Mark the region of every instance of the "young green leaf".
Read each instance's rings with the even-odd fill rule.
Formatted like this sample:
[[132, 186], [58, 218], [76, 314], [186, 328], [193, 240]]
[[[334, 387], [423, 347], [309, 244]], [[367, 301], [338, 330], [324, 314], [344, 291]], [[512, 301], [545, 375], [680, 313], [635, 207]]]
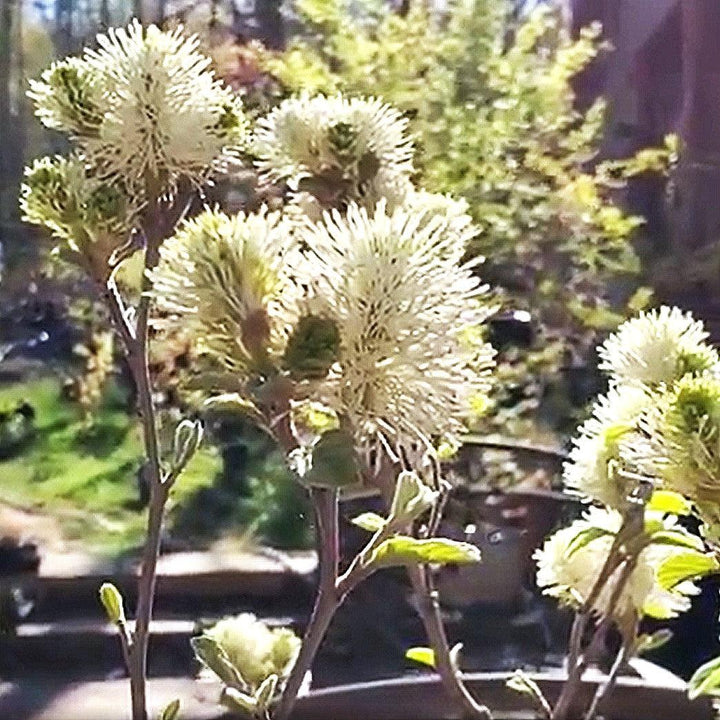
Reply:
[[530, 696], [546, 718], [550, 718], [552, 714], [551, 706], [543, 694], [538, 684], [524, 672], [520, 670], [516, 670], [506, 681], [506, 686], [515, 691]]
[[257, 711], [257, 703], [255, 698], [243, 692], [231, 687], [223, 688], [220, 702], [232, 712], [238, 712], [244, 715], [255, 716]]
[[172, 701], [164, 708], [159, 717], [159, 720], [175, 720], [179, 717], [180, 705], [180, 700], [176, 698]]
[[692, 503], [679, 493], [665, 490], [655, 490], [652, 495], [646, 507], [647, 510], [656, 511], [676, 515], [686, 516], [692, 512]]
[[693, 552], [687, 552], [672, 556], [663, 562], [658, 569], [657, 576], [658, 583], [666, 590], [670, 590], [682, 582], [712, 574], [718, 571], [720, 567], [717, 560], [710, 555]]
[[634, 651], [635, 655], [641, 655], [658, 649], [667, 643], [673, 636], [673, 632], [667, 628], [663, 628], [651, 634], [644, 634], [639, 636], [636, 641]]
[[570, 543], [567, 548], [567, 555], [569, 557], [595, 540], [605, 536], [611, 535], [612, 533], [606, 529], [598, 527], [590, 527], [580, 531]]
[[197, 450], [202, 440], [203, 434], [203, 428], [202, 423], [198, 420], [193, 421], [188, 419], [184, 419], [177, 426], [175, 433], [173, 448], [173, 467], [177, 470], [183, 470]]
[[443, 538], [425, 539], [418, 539], [408, 536], [398, 535], [382, 542], [375, 551], [371, 559], [371, 563], [382, 566], [402, 565], [412, 563], [431, 564], [468, 564], [480, 561], [480, 551], [475, 545]]
[[351, 523], [369, 532], [375, 533], [384, 527], [386, 520], [378, 514], [371, 512], [366, 512], [357, 516], [351, 520]]
[[413, 472], [403, 471], [398, 476], [389, 515], [389, 519], [394, 522], [408, 522], [414, 520], [431, 507], [437, 499], [438, 493], [434, 491], [428, 486]]
[[703, 695], [715, 695], [720, 694], [720, 656], [704, 664], [698, 668], [689, 681], [688, 686], [688, 695], [691, 700]]
[[206, 635], [201, 635], [190, 640], [191, 646], [197, 659], [209, 669], [226, 685], [232, 688], [246, 688], [246, 684], [237, 670], [230, 661], [221, 646], [212, 638]]
[[261, 684], [255, 693], [255, 699], [257, 707], [261, 711], [268, 707], [277, 687], [278, 681], [278, 676], [275, 674], [270, 674]]
[[326, 432], [313, 444], [310, 467], [302, 479], [303, 483], [310, 486], [337, 488], [353, 484], [358, 481], [359, 473], [358, 460], [353, 440], [345, 430], [334, 429]]
[[410, 648], [406, 651], [405, 656], [408, 659], [433, 668], [435, 667], [435, 654], [433, 649], [428, 647], [419, 646]]
[[651, 536], [652, 544], [671, 545], [679, 547], [683, 547], [701, 552], [705, 549], [703, 541], [698, 537], [684, 531], [672, 530], [664, 530], [655, 532]]

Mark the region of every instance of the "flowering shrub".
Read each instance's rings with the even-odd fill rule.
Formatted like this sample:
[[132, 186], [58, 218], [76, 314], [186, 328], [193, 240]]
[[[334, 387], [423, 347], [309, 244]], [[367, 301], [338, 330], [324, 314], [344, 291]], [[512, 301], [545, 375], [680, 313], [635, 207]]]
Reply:
[[[475, 231], [462, 203], [413, 187], [413, 151], [404, 117], [378, 99], [316, 96], [285, 101], [249, 131], [238, 99], [213, 76], [194, 39], [134, 24], [98, 38], [99, 49], [55, 64], [30, 89], [41, 121], [70, 135], [76, 149], [71, 157], [39, 159], [27, 172], [20, 202], [27, 220], [45, 227], [59, 240], [58, 255], [82, 268], [93, 280], [120, 336], [136, 387], [147, 456], [145, 470], [150, 489], [148, 530], [134, 626], [126, 620], [122, 597], [111, 584], [101, 587], [101, 601], [118, 630], [130, 678], [133, 720], [146, 720], [146, 660], [160, 532], [168, 496], [203, 437], [199, 420], [180, 420], [169, 443], [160, 431], [149, 372], [150, 342], [155, 336], [182, 338], [199, 358], [207, 410], [240, 412], [276, 438], [299, 482], [308, 489], [317, 515], [320, 586], [313, 617], [302, 644], [288, 629], [271, 630], [251, 616], [225, 619], [192, 642], [198, 659], [224, 683], [223, 702], [235, 710], [259, 716], [287, 717], [333, 616], [348, 594], [369, 575], [385, 566], [407, 565], [416, 590], [427, 598], [422, 615], [447, 687], [463, 705], [482, 717], [488, 714], [464, 688], [442, 627], [428, 564], [474, 563], [480, 559], [476, 546], [435, 536], [448, 483], [440, 476], [437, 447], [457, 440], [474, 409], [483, 405], [493, 353], [482, 337], [481, 326], [489, 311], [484, 287], [463, 255]], [[246, 146], [256, 148], [259, 174], [266, 183], [283, 179], [293, 191], [282, 211], [259, 210], [230, 216], [212, 208], [182, 220], [191, 199], [203, 184], [234, 162]], [[347, 567], [340, 568], [338, 506], [340, 490], [359, 483], [379, 488], [388, 512], [355, 518], [371, 539]], [[141, 292], [132, 310], [116, 280], [138, 255], [143, 258]]]
[[[720, 360], [702, 324], [676, 308], [662, 307], [627, 321], [599, 348], [601, 367], [609, 373], [610, 391], [597, 400], [591, 418], [582, 425], [564, 469], [565, 485], [605, 507], [591, 507], [582, 519], [554, 533], [536, 553], [538, 586], [578, 610], [571, 638], [569, 678], [551, 717], [565, 719], [574, 690], [581, 678], [591, 650], [583, 647], [581, 638], [593, 618], [597, 620], [590, 649], [612, 622], [622, 633], [623, 644], [607, 684], [598, 690], [587, 717], [596, 714], [624, 659], [642, 648], [637, 626], [643, 616], [665, 619], [689, 609], [689, 597], [698, 591], [692, 580], [720, 570], [717, 559], [718, 483], [719, 474], [717, 440], [720, 435]], [[711, 692], [719, 687], [717, 663], [700, 670], [691, 684], [694, 692]], [[689, 533], [676, 518], [694, 514], [702, 521], [701, 536]]]
[[[276, 438], [299, 483], [308, 490], [316, 516], [320, 584], [312, 617], [302, 642], [289, 629], [271, 629], [250, 614], [225, 619], [193, 640], [195, 655], [223, 683], [222, 703], [249, 716], [286, 720], [336, 611], [358, 584], [383, 567], [404, 566], [420, 599], [419, 612], [433, 647], [413, 649], [417, 657], [431, 658], [459, 712], [477, 719], [491, 716], [466, 688], [444, 630], [430, 566], [479, 562], [476, 546], [436, 536], [449, 486], [440, 469], [440, 449], [457, 445], [472, 414], [485, 405], [493, 354], [480, 329], [491, 310], [474, 261], [463, 260], [477, 232], [462, 202], [414, 186], [412, 148], [403, 117], [379, 100], [320, 95], [285, 101], [252, 129], [246, 127], [239, 101], [215, 79], [192, 39], [135, 24], [99, 38], [100, 49], [53, 65], [31, 89], [41, 120], [68, 133], [76, 145], [73, 157], [40, 159], [28, 170], [20, 201], [27, 220], [46, 227], [60, 241], [60, 255], [85, 269], [106, 303], [136, 385], [144, 439], [150, 504], [135, 623], [128, 622], [120, 592], [109, 583], [100, 588], [100, 600], [118, 631], [130, 678], [133, 719], [146, 720], [146, 663], [160, 534], [169, 493], [203, 439], [199, 420], [180, 419], [169, 442], [160, 434], [149, 370], [149, 344], [155, 333], [181, 334], [204, 361], [204, 409], [241, 412]], [[592, 650], [612, 623], [622, 632], [623, 644], [606, 686], [601, 687], [585, 717], [593, 718], [625, 657], [639, 649], [638, 623], [644, 615], [665, 619], [687, 609], [695, 578], [719, 568], [705, 541], [682, 528], [675, 516], [696, 513], [705, 521], [707, 543], [717, 538], [720, 417], [720, 362], [700, 325], [678, 311], [665, 308], [626, 323], [600, 350], [612, 386], [582, 430], [565, 471], [567, 484], [608, 508], [591, 508], [584, 518], [550, 537], [538, 554], [538, 585], [577, 609], [565, 687], [554, 709], [522, 672], [512, 678], [512, 686], [530, 694], [547, 717], [564, 720]], [[240, 155], [241, 147], [255, 147], [260, 175], [267, 182], [286, 181], [291, 192], [282, 210], [227, 215], [213, 208], [182, 220], [198, 188]], [[376, 488], [385, 502], [385, 512], [359, 515], [352, 522], [370, 534], [365, 547], [341, 568], [338, 508], [340, 493], [357, 484]], [[131, 310], [116, 281], [124, 263], [137, 254], [143, 259], [142, 293]], [[582, 642], [591, 624], [594, 638], [585, 653]], [[177, 716], [177, 701], [163, 711], [164, 719]]]
[[644, 221], [623, 211], [616, 199], [627, 178], [645, 172], [663, 172], [674, 153], [672, 140], [665, 147], [644, 149], [635, 157], [609, 163], [595, 162], [602, 139], [605, 105], [601, 100], [582, 110], [574, 98], [577, 79], [599, 54], [607, 51], [598, 24], [584, 29], [573, 39], [550, 3], [539, 3], [519, 20], [511, 15], [517, 4], [508, 0], [449, 0], [443, 3], [405, 2], [400, 13], [391, 4], [362, 0], [297, 0], [288, 3], [296, 21], [296, 32], [284, 52], [265, 52], [264, 66], [287, 92], [377, 94], [397, 107], [409, 118], [408, 128], [418, 148], [417, 171], [421, 182], [430, 190], [463, 199], [479, 231], [469, 242], [468, 252], [486, 258], [482, 272], [498, 302], [508, 310], [530, 312], [540, 341], [527, 348], [499, 349], [498, 383], [493, 387], [493, 412], [486, 415], [482, 427], [506, 435], [544, 432], [543, 421], [559, 414], [564, 431], [572, 408], [548, 399], [547, 387], [557, 383], [557, 373], [570, 356], [574, 365], [586, 362], [599, 333], [614, 329], [624, 316], [645, 306], [651, 293], [645, 288], [637, 292], [639, 261], [630, 242]]

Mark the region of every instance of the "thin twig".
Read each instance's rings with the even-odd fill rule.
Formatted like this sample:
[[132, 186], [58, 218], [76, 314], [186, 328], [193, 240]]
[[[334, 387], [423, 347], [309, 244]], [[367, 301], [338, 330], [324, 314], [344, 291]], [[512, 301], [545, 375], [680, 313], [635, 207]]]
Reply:
[[100, 290], [110, 313], [112, 322], [122, 341], [126, 355], [135, 351], [135, 332], [129, 320], [125, 306], [117, 287], [114, 275], [112, 275], [104, 286]]
[[326, 496], [314, 490], [311, 494], [315, 508], [316, 517], [322, 517], [318, 522], [318, 558], [320, 565], [320, 584], [311, 617], [303, 639], [300, 652], [282, 693], [277, 710], [274, 714], [274, 720], [287, 720], [293, 708], [303, 681], [311, 666], [336, 612], [350, 593], [377, 569], [371, 560], [375, 549], [393, 533], [394, 529], [388, 526], [378, 531], [359, 554], [355, 557], [346, 571], [341, 575], [333, 577], [332, 586], [329, 580], [332, 575], [331, 568], [337, 568], [339, 557], [331, 548], [336, 547], [339, 536], [337, 502], [331, 504]]
[[174, 227], [177, 219], [176, 208], [165, 208], [158, 197], [152, 197], [149, 203], [143, 229], [145, 238], [145, 271], [142, 282], [142, 293], [138, 304], [135, 328], [131, 323], [112, 274], [103, 291], [113, 322], [123, 341], [127, 361], [135, 384], [141, 421], [146, 462], [143, 470], [150, 489], [146, 537], [138, 586], [138, 600], [134, 630], [130, 636], [121, 639], [130, 677], [133, 720], [147, 720], [146, 684], [147, 668], [147, 656], [155, 590], [158, 558], [160, 550], [164, 512], [173, 478], [163, 476], [160, 446], [149, 370], [148, 335], [151, 300], [151, 281], [147, 273], [159, 263], [161, 242]]
[[[640, 548], [631, 556], [621, 551], [626, 536], [625, 523], [616, 536], [616, 540], [603, 568], [582, 610], [576, 618], [571, 637], [572, 644], [568, 662], [568, 675], [553, 713], [553, 720], [566, 720], [573, 701], [582, 683], [582, 677], [587, 666], [589, 658], [606, 632], [613, 618], [618, 601], [636, 565]], [[582, 653], [581, 648], [582, 638], [598, 597], [613, 575], [620, 567], [620, 573], [609, 597], [604, 617], [596, 629], [586, 652]], [[634, 522], [633, 517], [626, 527], [632, 529]]]
[[609, 695], [613, 689], [619, 676], [619, 673], [628, 655], [632, 643], [626, 639], [619, 650], [608, 676], [604, 683], [599, 684], [594, 696], [591, 704], [585, 716], [585, 720], [593, 720], [605, 700]]
[[311, 488], [310, 493], [315, 513], [316, 523], [316, 540], [319, 568], [319, 585], [311, 617], [305, 633], [299, 654], [286, 683], [275, 716], [279, 720], [283, 720], [289, 716], [305, 677], [311, 667], [315, 656], [335, 614], [342, 601], [336, 590], [337, 577], [339, 564], [339, 550], [338, 493], [337, 489]]
[[123, 619], [116, 623], [120, 638], [124, 662], [128, 672], [130, 672], [131, 664], [131, 658], [132, 636], [125, 620]]
[[464, 718], [476, 720], [492, 720], [492, 716], [488, 708], [478, 703], [467, 688], [452, 660], [449, 643], [443, 625], [437, 591], [433, 588], [426, 566], [410, 565], [407, 570], [418, 600], [418, 610], [431, 646], [434, 651], [436, 666], [444, 688], [463, 713]]

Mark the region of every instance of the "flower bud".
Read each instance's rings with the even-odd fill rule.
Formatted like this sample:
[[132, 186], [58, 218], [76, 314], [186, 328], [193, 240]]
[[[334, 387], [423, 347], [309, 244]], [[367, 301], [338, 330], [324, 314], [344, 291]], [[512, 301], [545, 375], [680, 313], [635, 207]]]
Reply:
[[357, 483], [359, 476], [359, 465], [352, 438], [348, 433], [342, 430], [331, 430], [322, 434], [312, 447], [311, 466], [302, 479], [305, 484], [316, 487], [324, 487], [337, 488]]
[[187, 464], [193, 456], [202, 441], [203, 433], [203, 428], [202, 423], [198, 420], [191, 420], [185, 419], [178, 424], [175, 432], [173, 452], [173, 465], [176, 470], [182, 470]]
[[100, 587], [99, 594], [100, 598], [109, 620], [115, 624], [121, 624], [126, 622], [123, 604], [123, 600], [122, 596], [116, 587], [111, 583], [105, 583]]
[[319, 379], [325, 377], [330, 368], [338, 360], [340, 348], [340, 335], [335, 322], [331, 319], [314, 315], [306, 315], [299, 320], [287, 343], [283, 360], [286, 367], [295, 375], [301, 378]]
[[438, 493], [423, 483], [415, 472], [402, 471], [398, 477], [390, 511], [389, 520], [396, 522], [409, 522], [414, 520], [431, 508], [437, 499]]

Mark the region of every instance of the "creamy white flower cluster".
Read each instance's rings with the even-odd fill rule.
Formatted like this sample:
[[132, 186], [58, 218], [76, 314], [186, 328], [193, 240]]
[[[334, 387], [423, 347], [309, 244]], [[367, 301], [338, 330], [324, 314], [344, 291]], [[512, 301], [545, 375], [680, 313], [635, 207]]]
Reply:
[[259, 122], [253, 138], [253, 149], [258, 158], [258, 168], [268, 179], [286, 181], [292, 190], [305, 193], [318, 201], [321, 207], [334, 207], [352, 200], [366, 202], [371, 205], [382, 197], [396, 205], [410, 190], [410, 177], [413, 172], [412, 159], [413, 147], [407, 133], [407, 121], [398, 111], [378, 99], [348, 98], [338, 95], [332, 97], [304, 95], [286, 100]]
[[[546, 593], [573, 607], [579, 607], [587, 600], [591, 593], [622, 524], [622, 515], [616, 511], [591, 507], [583, 518], [560, 530], [550, 537], [534, 555], [538, 564], [537, 583]], [[599, 615], [606, 616], [610, 613], [620, 625], [630, 624], [643, 615], [658, 619], [669, 619], [690, 608], [690, 597], [699, 592], [697, 586], [687, 580], [668, 590], [658, 582], [658, 572], [666, 561], [693, 552], [702, 553], [702, 542], [677, 525], [675, 518], [648, 511], [646, 521], [658, 523], [664, 532], [673, 531], [687, 542], [687, 546], [658, 543], [651, 543], [640, 552], [634, 569], [615, 602], [611, 599], [621, 571], [616, 569], [600, 592], [594, 608]], [[577, 542], [583, 533], [593, 533], [588, 543]]]
[[[437, 438], [457, 436], [486, 386], [492, 354], [479, 329], [489, 312], [475, 266], [463, 263], [464, 249], [476, 232], [464, 202], [413, 187], [412, 141], [401, 113], [378, 100], [337, 96], [287, 99], [260, 121], [247, 144], [265, 181], [284, 181], [296, 194], [287, 213], [261, 211], [232, 217], [211, 209], [188, 221], [160, 246], [160, 263], [152, 273], [157, 329], [186, 336], [198, 351], [225, 366], [242, 382], [263, 386], [279, 376], [286, 379], [285, 398], [301, 416], [302, 403], [320, 407], [371, 456], [379, 449], [396, 459], [431, 450]], [[173, 193], [182, 178], [197, 184], [234, 158], [247, 133], [239, 100], [215, 78], [195, 39], [135, 23], [98, 37], [98, 48], [52, 65], [30, 89], [40, 118], [48, 126], [69, 133], [78, 150], [71, 160], [41, 160], [27, 172], [22, 201], [26, 219], [46, 226], [89, 265], [95, 279], [108, 279], [115, 251], [138, 246], [132, 242], [137, 216], [145, 217], [145, 203]], [[301, 195], [311, 200], [312, 212], [299, 212]]]
[[244, 685], [243, 689], [254, 693], [270, 676], [275, 675], [281, 681], [286, 678], [295, 662], [301, 643], [300, 638], [289, 628], [270, 628], [266, 623], [249, 613], [244, 613], [236, 616], [224, 618], [205, 631], [204, 636], [209, 638], [218, 645], [224, 657], [237, 672]]
[[47, 227], [55, 237], [63, 241], [62, 247], [68, 252], [95, 277], [102, 277], [108, 273], [113, 252], [130, 232], [137, 208], [130, 199], [115, 185], [93, 175], [89, 166], [78, 156], [63, 157], [57, 156], [38, 159], [25, 170], [24, 181], [21, 189], [20, 204], [25, 220]]
[[47, 126], [70, 134], [80, 150], [101, 177], [128, 183], [136, 192], [150, 182], [157, 186], [153, 190], [168, 191], [181, 176], [196, 181], [205, 179], [212, 170], [233, 160], [244, 137], [245, 123], [239, 99], [217, 79], [209, 68], [210, 59], [198, 51], [199, 39], [184, 37], [180, 29], [165, 33], [153, 25], [145, 29], [135, 20], [127, 29], [113, 29], [97, 38], [99, 49], [86, 49], [82, 58], [72, 58], [55, 63], [36, 81], [31, 82], [30, 96], [35, 102], [38, 115]]
[[318, 222], [326, 209], [345, 209], [351, 201], [371, 212], [380, 199], [385, 202], [389, 212], [401, 207], [411, 212], [418, 211], [444, 217], [448, 231], [467, 243], [478, 231], [473, 227], [466, 202], [443, 194], [434, 194], [414, 187], [413, 145], [408, 132], [408, 122], [397, 110], [375, 98], [304, 95], [286, 100], [258, 122], [250, 143], [261, 176], [265, 181], [286, 183], [291, 192], [291, 204], [289, 209]]
[[113, 29], [97, 38], [98, 49], [86, 49], [81, 57], [71, 57], [54, 63], [37, 80], [31, 81], [29, 95], [36, 105], [36, 114], [46, 126], [69, 134], [76, 150], [70, 158], [42, 158], [27, 169], [21, 193], [21, 205], [26, 221], [47, 227], [61, 241], [60, 251], [70, 250], [73, 259], [102, 281], [108, 275], [114, 251], [127, 244], [147, 201], [172, 195], [181, 179], [194, 184], [204, 182], [214, 172], [234, 161], [246, 137], [246, 127], [240, 100], [212, 74], [210, 60], [198, 51], [198, 39], [184, 37], [179, 29], [168, 33], [153, 26], [144, 29], [136, 20], [124, 29]]
[[[555, 533], [537, 553], [538, 583], [546, 592], [578, 606], [586, 600], [605, 562], [625, 516], [632, 509], [634, 492], [647, 482], [655, 489], [654, 499], [664, 493], [678, 494], [659, 517], [648, 511], [645, 531], [640, 531], [643, 548], [615, 607], [608, 600], [613, 577], [604, 587], [593, 609], [602, 614], [612, 611], [618, 621], [632, 612], [666, 618], [689, 607], [686, 596], [695, 591], [687, 582], [657, 584], [658, 573], [678, 559], [678, 568], [689, 557], [687, 578], [693, 577], [692, 569], [705, 563], [703, 542], [676, 525], [673, 513], [694, 508], [706, 523], [715, 523], [720, 516], [717, 509], [720, 498], [720, 363], [716, 350], [707, 343], [708, 334], [701, 323], [677, 308], [661, 307], [626, 322], [599, 348], [601, 367], [609, 373], [610, 391], [596, 401], [591, 417], [581, 426], [564, 469], [564, 484], [607, 508], [591, 508], [585, 518]], [[704, 556], [697, 566], [692, 558]], [[590, 542], [578, 541], [579, 537], [591, 538]], [[649, 508], [657, 503], [651, 498]]]
[[459, 434], [477, 396], [484, 394], [493, 354], [478, 332], [489, 311], [474, 267], [463, 263], [464, 250], [476, 232], [464, 202], [413, 187], [412, 144], [407, 133], [407, 122], [396, 110], [375, 99], [335, 96], [289, 98], [257, 123], [250, 145], [264, 180], [285, 182], [295, 192], [281, 220], [267, 211], [231, 219], [209, 210], [165, 245], [155, 277], [156, 296], [167, 328], [174, 324], [196, 335], [198, 345], [231, 369], [259, 372], [284, 372], [292, 381], [294, 406], [301, 415], [301, 403], [324, 407], [344, 428], [350, 428], [357, 446], [370, 451], [379, 445], [396, 458], [413, 450], [430, 448], [435, 438]]
[[493, 353], [477, 332], [488, 313], [484, 287], [469, 264], [462, 264], [463, 234], [449, 232], [445, 217], [419, 206], [412, 212], [401, 207], [390, 213], [383, 200], [371, 212], [352, 203], [345, 212], [326, 213], [321, 222], [296, 224], [267, 211], [232, 218], [210, 210], [185, 225], [161, 250], [162, 261], [153, 275], [161, 326], [191, 332], [199, 346], [233, 370], [241, 374], [284, 372], [292, 382], [294, 401], [319, 404], [353, 431], [357, 446], [369, 450], [379, 443], [389, 452], [431, 447], [434, 437], [458, 434], [471, 410], [473, 396], [485, 392]]
[[[657, 480], [662, 480], [656, 461], [665, 462], [674, 440], [658, 453], [657, 441], [648, 445], [648, 436], [656, 437], [660, 415], [667, 417], [667, 410], [658, 414], [658, 406], [665, 406], [680, 387], [706, 387], [714, 385], [720, 377], [720, 363], [716, 350], [707, 343], [708, 335], [701, 322], [676, 308], [663, 306], [625, 322], [599, 349], [601, 368], [609, 372], [610, 388], [608, 394], [598, 399], [591, 418], [580, 427], [564, 471], [565, 484], [592, 499], [621, 510], [626, 506], [629, 494], [637, 484], [634, 473], [648, 473]], [[689, 488], [679, 480], [683, 488], [670, 481], [668, 486], [684, 493]], [[669, 477], [665, 472], [663, 483], [667, 485]], [[651, 415], [653, 430], [649, 427]]]

